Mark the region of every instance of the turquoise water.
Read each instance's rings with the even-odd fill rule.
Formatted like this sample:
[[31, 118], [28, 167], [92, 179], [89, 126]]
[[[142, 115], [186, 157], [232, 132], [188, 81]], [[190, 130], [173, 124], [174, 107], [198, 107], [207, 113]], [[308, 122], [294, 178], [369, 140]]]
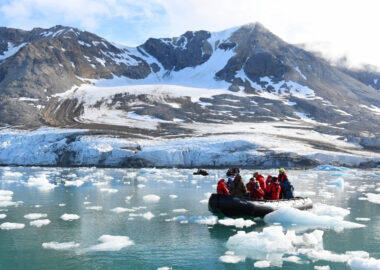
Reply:
[[[255, 219], [256, 224], [247, 228], [228, 227], [217, 223], [201, 224], [197, 222], [211, 216], [206, 203], [210, 192], [214, 191], [218, 179], [224, 174], [224, 170], [212, 170], [210, 177], [191, 176], [192, 170], [153, 170], [74, 168], [30, 168], [18, 167], [12, 168], [2, 167], [0, 171], [0, 189], [13, 191], [12, 201], [14, 205], [0, 207], [0, 214], [5, 214], [6, 218], [0, 219], [0, 224], [7, 222], [26, 224], [23, 229], [0, 230], [0, 269], [156, 269], [160, 267], [168, 267], [174, 269], [254, 269], [255, 260], [247, 256], [244, 262], [232, 263], [221, 262], [220, 258], [228, 249], [225, 242], [239, 230], [262, 232], [263, 228], [270, 226], [261, 219]], [[323, 240], [323, 249], [341, 255], [347, 251], [356, 250], [368, 252], [370, 257], [380, 260], [380, 205], [366, 200], [366, 193], [380, 194], [380, 170], [354, 170], [339, 172], [298, 171], [287, 172], [299, 195], [308, 194], [313, 201], [350, 210], [350, 214], [344, 217], [344, 220], [367, 225], [366, 227], [340, 230], [324, 229]], [[313, 269], [317, 265], [329, 265], [331, 269], [350, 269], [346, 262], [335, 262], [323, 260], [314, 260], [302, 254], [295, 254], [302, 260], [301, 264], [285, 261], [281, 264], [283, 269]], [[100, 243], [97, 239], [103, 235], [126, 236], [133, 241], [133, 245], [127, 245], [119, 250], [114, 250], [117, 243], [111, 243], [102, 251], [91, 251], [90, 248]], [[51, 223], [41, 227], [33, 227], [24, 216], [31, 213], [39, 213], [46, 214]], [[49, 242], [75, 242], [76, 247], [67, 250], [45, 249], [41, 244]], [[326, 185], [332, 179], [345, 179], [345, 188]], [[150, 193], [160, 197], [159, 202], [147, 202], [142, 198]], [[81, 218], [66, 222], [60, 218], [65, 213], [77, 215]], [[117, 213], [110, 210], [118, 207], [128, 208], [127, 212]], [[243, 178], [247, 181], [250, 171], [242, 171]], [[102, 206], [101, 210], [85, 209], [92, 206]], [[366, 221], [354, 219], [358, 217], [371, 219]], [[175, 209], [185, 209], [185, 212], [174, 212]], [[279, 269], [278, 265], [264, 269]], [[276, 171], [263, 171], [264, 175]], [[54, 185], [49, 185], [49, 181], [56, 181]], [[178, 215], [184, 217], [173, 221]], [[291, 256], [285, 252], [282, 257]], [[168, 195], [178, 195], [176, 199]], [[296, 234], [315, 230], [310, 229]], [[9, 202], [9, 197], [2, 200]]]

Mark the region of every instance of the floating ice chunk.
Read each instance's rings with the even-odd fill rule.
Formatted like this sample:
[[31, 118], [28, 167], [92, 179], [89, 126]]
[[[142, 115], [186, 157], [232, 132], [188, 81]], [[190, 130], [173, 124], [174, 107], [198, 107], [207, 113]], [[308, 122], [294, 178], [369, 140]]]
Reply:
[[23, 229], [25, 226], [25, 224], [20, 223], [16, 223], [7, 222], [0, 224], [0, 229], [3, 230], [8, 230], [19, 229]]
[[116, 193], [119, 191], [117, 189], [107, 188], [101, 188], [100, 191], [106, 193], [113, 194], [111, 193]]
[[344, 254], [337, 254], [327, 250], [317, 249], [299, 249], [298, 252], [305, 255], [312, 260], [315, 261], [321, 260], [335, 262], [347, 262], [349, 259], [357, 257], [362, 258], [368, 258], [369, 256], [368, 252], [362, 251], [348, 251]]
[[348, 171], [349, 169], [345, 167], [338, 167], [330, 165], [320, 165], [313, 169], [315, 171]]
[[160, 197], [154, 194], [150, 194], [143, 196], [143, 200], [148, 203], [158, 203], [160, 199]]
[[91, 202], [87, 201], [83, 202], [84, 206], [85, 205], [91, 204]]
[[253, 221], [248, 219], [249, 220], [246, 220], [242, 218], [234, 219], [230, 218], [226, 218], [224, 219], [220, 219], [218, 222], [223, 225], [228, 226], [234, 226], [238, 228], [249, 227], [250, 227], [255, 224], [257, 224]]
[[47, 217], [47, 214], [37, 213], [29, 213], [31, 214], [24, 215], [24, 218], [33, 220], [34, 219], [38, 219]]
[[293, 256], [295, 255], [292, 256], [283, 258], [284, 261], [291, 262], [298, 264], [302, 264], [303, 263], [301, 259], [297, 256]]
[[173, 270], [171, 269], [173, 268], [169, 267], [163, 266], [165, 267], [160, 267], [156, 269], [158, 270]]
[[172, 194], [168, 196], [172, 199], [174, 199], [178, 198], [178, 196], [174, 194]]
[[126, 208], [121, 207], [117, 207], [110, 210], [111, 211], [117, 213], [130, 212], [134, 212], [137, 210]]
[[201, 200], [200, 203], [203, 204], [207, 204], [208, 203], [208, 199], [203, 199], [205, 200]]
[[134, 245], [134, 242], [131, 240], [126, 236], [103, 235], [97, 239], [101, 242], [103, 243], [95, 245], [89, 247], [84, 251], [118, 251], [128, 246]]
[[218, 222], [218, 218], [215, 216], [194, 216], [196, 217], [191, 217], [187, 220], [191, 223], [201, 224], [210, 225], [214, 225]]
[[380, 204], [380, 194], [370, 193], [366, 193], [365, 195], [367, 196], [367, 200], [372, 203], [379, 204]]
[[48, 219], [39, 219], [37, 220], [31, 221], [30, 224], [32, 226], [39, 227], [37, 228], [44, 226], [45, 226], [51, 223], [52, 222]]
[[152, 219], [154, 217], [154, 213], [153, 215], [150, 211], [148, 212], [147, 212], [143, 214], [142, 213], [142, 217], [148, 220]]
[[0, 196], [13, 196], [13, 192], [9, 190], [0, 190]]
[[357, 217], [356, 219], [355, 217], [355, 220], [360, 221], [369, 221], [372, 219], [368, 218]]
[[22, 173], [18, 172], [5, 171], [3, 175], [3, 179], [10, 178], [14, 179], [14, 178], [18, 179], [16, 178], [20, 178], [24, 175]]
[[263, 232], [256, 232], [254, 231], [247, 233], [243, 231], [238, 231], [238, 233], [230, 237], [227, 242], [226, 245], [229, 250], [234, 251], [236, 255], [242, 256], [249, 257], [253, 259], [260, 260], [268, 260], [272, 262], [276, 265], [282, 265], [282, 260], [281, 258], [283, 253], [290, 253], [294, 251], [294, 247], [291, 242], [288, 238], [283, 232], [281, 227], [277, 226], [271, 226], [263, 229]]
[[147, 185], [142, 184], [138, 184], [137, 187], [139, 188], [143, 188]]
[[65, 181], [65, 186], [72, 186], [79, 187], [83, 185], [84, 183], [84, 181], [80, 180], [75, 180], [73, 181]]
[[328, 205], [320, 203], [316, 203], [313, 205], [313, 209], [312, 207], [311, 212], [317, 215], [325, 215], [329, 216], [342, 217], [342, 218], [350, 214], [350, 210], [335, 206], [331, 205]]
[[268, 214], [264, 217], [264, 221], [271, 224], [275, 223], [279, 223], [285, 226], [297, 226], [301, 228], [326, 228], [333, 229], [339, 231], [345, 228], [356, 228], [365, 227], [365, 225], [347, 221], [345, 221], [338, 217], [322, 216], [317, 215], [311, 212], [298, 210], [299, 209], [285, 207], [275, 211]]
[[263, 261], [257, 261], [254, 263], [254, 267], [259, 268], [265, 268], [270, 267], [270, 262], [265, 260], [261, 260]]
[[336, 180], [330, 181], [326, 184], [332, 186], [336, 186], [338, 188], [343, 189], [345, 185], [344, 179], [342, 178], [337, 178]]
[[348, 260], [348, 264], [351, 268], [353, 270], [380, 270], [380, 259], [368, 258], [353, 258]]
[[63, 214], [60, 218], [65, 221], [71, 221], [76, 220], [80, 218], [80, 216], [75, 214], [70, 214], [64, 213], [66, 214]]
[[63, 207], [67, 205], [65, 203], [61, 203], [57, 205], [60, 207]]
[[42, 247], [46, 249], [63, 250], [68, 250], [76, 248], [80, 246], [80, 244], [79, 243], [71, 242], [64, 242], [60, 243], [56, 242], [45, 242], [47, 243], [42, 243]]
[[228, 251], [225, 253], [226, 254], [219, 257], [219, 260], [225, 263], [230, 263], [235, 264], [240, 262], [244, 262], [245, 261], [245, 257], [244, 256], [240, 256], [234, 255], [234, 252]]
[[27, 183], [26, 182], [26, 186], [32, 187], [36, 187], [41, 191], [50, 191], [50, 190], [55, 188], [57, 186], [49, 182], [48, 178], [47, 180], [47, 175], [43, 174], [35, 177], [34, 176], [30, 177]]
[[85, 208], [88, 210], [100, 211], [104, 208], [102, 206], [89, 206]]
[[181, 208], [179, 209], [173, 209], [172, 212], [179, 213], [184, 213], [188, 211], [187, 209]]
[[0, 214], [0, 219], [2, 219], [6, 218], [7, 215], [5, 214]]
[[317, 270], [330, 270], [330, 266], [326, 265], [324, 266], [314, 266], [314, 269]]

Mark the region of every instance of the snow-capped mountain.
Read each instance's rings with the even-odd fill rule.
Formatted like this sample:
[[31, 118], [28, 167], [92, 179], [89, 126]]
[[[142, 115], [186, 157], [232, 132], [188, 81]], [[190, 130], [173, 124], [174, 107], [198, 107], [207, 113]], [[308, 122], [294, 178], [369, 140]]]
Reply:
[[[285, 42], [258, 23], [228, 29], [220, 32], [189, 31], [179, 37], [173, 38], [148, 39], [144, 44], [136, 47], [127, 47], [112, 43], [94, 34], [69, 27], [57, 26], [50, 29], [35, 29], [28, 31], [0, 27], [0, 125], [27, 128], [45, 126], [86, 129], [91, 134], [104, 134], [143, 140], [165, 140], [177, 138], [237, 135], [254, 137], [264, 142], [269, 137], [275, 136], [277, 140], [260, 146], [263, 153], [273, 150], [279, 142], [297, 142], [322, 151], [349, 153], [355, 147], [364, 147], [372, 150], [379, 147], [380, 97], [376, 89], [378, 84], [377, 73], [370, 74], [336, 67], [314, 54]], [[309, 132], [318, 132], [335, 138], [323, 139]], [[347, 140], [352, 143], [338, 149], [339, 140]], [[131, 163], [142, 160], [147, 158], [136, 156]]]

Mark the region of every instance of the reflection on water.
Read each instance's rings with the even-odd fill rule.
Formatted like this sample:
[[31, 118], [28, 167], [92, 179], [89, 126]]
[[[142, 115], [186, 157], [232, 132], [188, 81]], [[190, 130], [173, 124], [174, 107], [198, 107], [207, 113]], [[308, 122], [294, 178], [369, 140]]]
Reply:
[[[0, 269], [155, 269], [166, 266], [175, 269], [253, 269], [255, 261], [251, 256], [236, 264], [224, 263], [219, 258], [226, 253], [230, 254], [226, 245], [228, 239], [239, 231], [262, 233], [263, 229], [270, 226], [261, 219], [254, 219], [256, 224], [246, 228], [221, 225], [208, 210], [207, 201], [209, 194], [215, 190], [218, 179], [224, 176], [224, 170], [211, 170], [209, 176], [193, 176], [191, 170], [159, 169], [131, 170], [133, 169], [57, 168], [20, 167], [12, 168], [0, 168], [0, 190], [0, 207], [0, 223], [25, 224], [23, 229], [0, 230]], [[363, 228], [336, 230], [324, 228], [323, 241], [323, 249], [338, 255], [353, 250], [367, 251], [370, 257], [380, 259], [380, 210], [379, 205], [366, 200], [366, 193], [380, 194], [380, 170], [312, 171], [307, 171], [289, 171], [288, 174], [299, 196], [310, 196], [313, 201], [350, 210], [350, 214], [335, 217], [348, 221], [367, 225]], [[284, 269], [314, 269], [314, 265], [330, 265], [332, 269], [349, 269], [346, 262], [325, 261], [318, 259], [312, 260], [310, 254], [289, 254], [285, 253], [277, 254]], [[50, 224], [38, 227], [29, 225], [33, 220], [23, 217], [31, 213], [46, 214]], [[65, 214], [75, 214], [81, 218], [69, 221], [60, 218]], [[281, 258], [297, 255], [302, 263], [286, 261]], [[252, 172], [243, 170], [242, 175], [245, 182], [249, 179]], [[159, 196], [159, 200], [149, 200], [142, 198], [150, 194]], [[315, 229], [307, 229], [296, 234], [310, 233]], [[43, 248], [42, 243], [49, 243], [49, 248]], [[355, 220], [359, 217], [371, 220]], [[328, 185], [329, 181], [339, 184]], [[264, 174], [276, 172], [267, 170]], [[64, 246], [59, 244], [72, 242]], [[106, 235], [117, 236], [113, 238]]]

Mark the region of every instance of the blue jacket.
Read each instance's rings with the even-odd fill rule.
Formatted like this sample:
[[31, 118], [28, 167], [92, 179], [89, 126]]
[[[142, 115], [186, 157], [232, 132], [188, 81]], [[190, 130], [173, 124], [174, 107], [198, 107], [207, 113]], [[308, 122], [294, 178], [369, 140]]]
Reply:
[[285, 199], [295, 198], [294, 197], [294, 193], [293, 195], [294, 188], [288, 180], [287, 179], [283, 182], [280, 182], [282, 198]]

